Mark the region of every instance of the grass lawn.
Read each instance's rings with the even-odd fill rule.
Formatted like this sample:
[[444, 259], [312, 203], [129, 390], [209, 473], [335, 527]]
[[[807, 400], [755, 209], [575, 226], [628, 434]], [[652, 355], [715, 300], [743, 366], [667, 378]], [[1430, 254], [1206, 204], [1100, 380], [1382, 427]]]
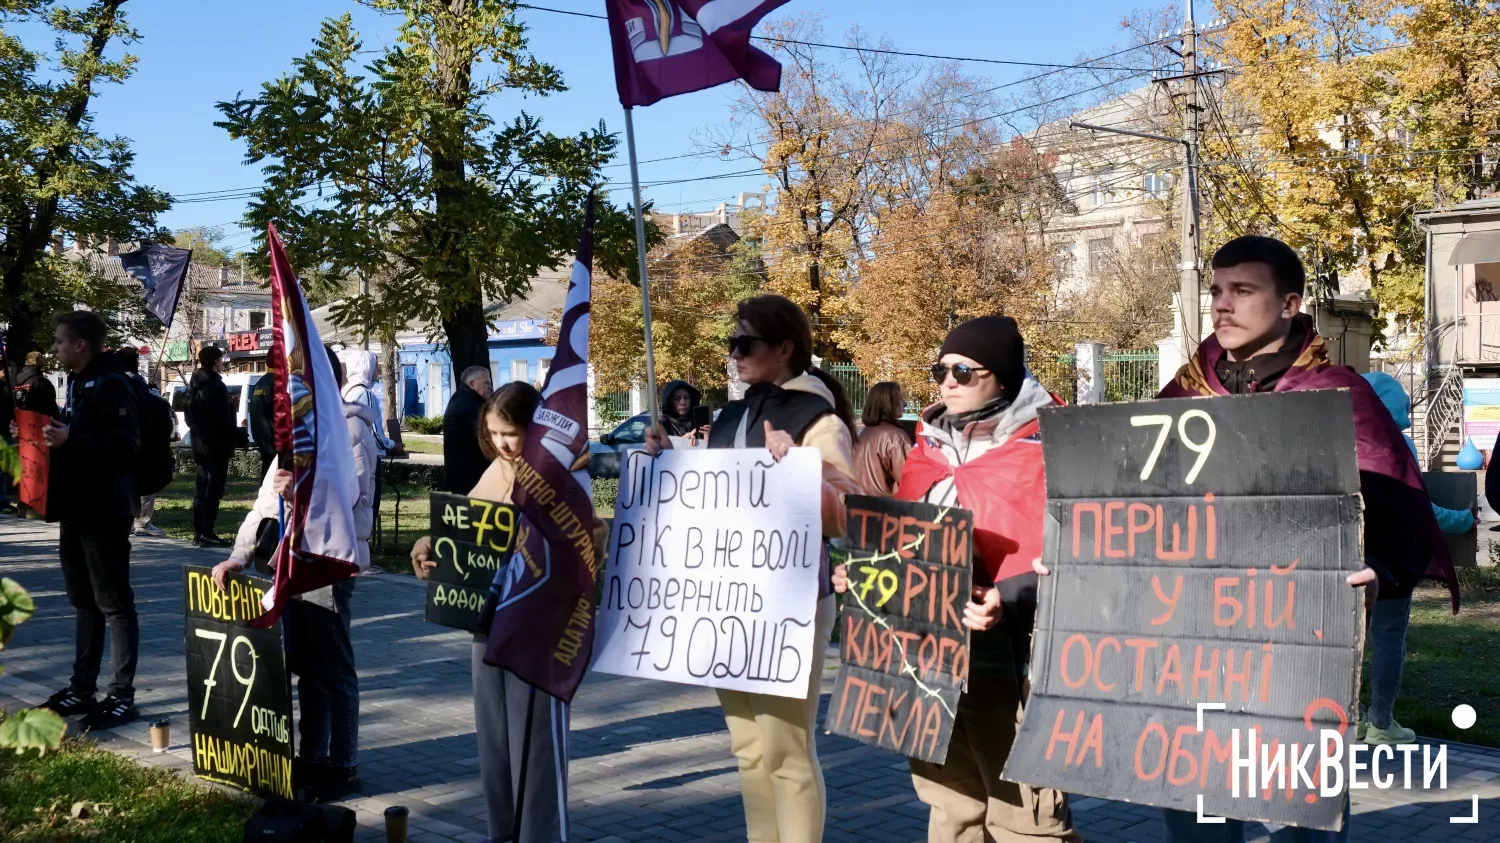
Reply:
[[408, 436], [403, 438], [403, 443], [408, 453], [443, 454], [443, 444], [439, 441], [427, 441]]
[[[1452, 616], [1446, 588], [1423, 586], [1414, 595], [1402, 690], [1395, 707], [1395, 720], [1423, 736], [1500, 748], [1500, 568], [1459, 568], [1462, 591], [1461, 614]], [[1463, 702], [1473, 706], [1478, 716], [1476, 725], [1464, 731], [1452, 725], [1452, 709]], [[1362, 696], [1368, 702], [1368, 682]]]
[[[90, 741], [68, 740], [60, 750], [38, 755], [0, 754], [0, 839], [17, 843], [34, 843], [83, 840], [99, 843], [217, 843], [241, 838], [243, 823], [257, 809], [254, 800], [187, 780], [165, 769], [145, 767], [128, 758], [99, 749]], [[71, 808], [78, 802], [88, 803], [92, 816], [74, 820]]]

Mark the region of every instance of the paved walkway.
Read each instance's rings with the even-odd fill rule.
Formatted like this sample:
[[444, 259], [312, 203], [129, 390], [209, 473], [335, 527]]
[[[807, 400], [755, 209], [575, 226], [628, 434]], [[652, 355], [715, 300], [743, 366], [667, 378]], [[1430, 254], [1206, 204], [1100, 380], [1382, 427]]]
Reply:
[[[384, 840], [382, 811], [393, 804], [411, 808], [412, 841], [480, 841], [484, 831], [470, 696], [468, 636], [428, 625], [421, 620], [422, 587], [410, 578], [378, 573], [361, 579], [354, 602], [354, 639], [362, 691], [361, 768], [364, 796], [345, 803], [358, 811], [361, 841]], [[573, 840], [581, 841], [736, 841], [745, 839], [736, 770], [714, 693], [710, 690], [591, 674], [575, 703], [571, 746]], [[166, 540], [143, 539], [134, 543], [133, 576], [142, 626], [138, 703], [144, 719], [98, 737], [114, 750], [191, 773], [191, 754], [187, 746], [181, 564], [218, 562], [216, 554]], [[56, 560], [56, 530], [45, 525], [0, 516], [0, 575], [16, 578], [36, 596], [39, 612], [18, 629], [0, 676], [0, 707], [33, 706], [66, 683], [73, 655], [73, 625]], [[1500, 751], [1450, 744], [1447, 792], [1362, 791], [1354, 798], [1353, 838], [1360, 841], [1500, 840]], [[926, 809], [914, 798], [904, 759], [884, 751], [821, 733], [817, 739], [828, 785], [828, 841], [924, 841]], [[1093, 798], [1074, 800], [1076, 816], [1087, 841], [1153, 843], [1162, 839], [1156, 810]], [[150, 753], [145, 720], [163, 715], [172, 719], [175, 747], [163, 755]], [[1481, 796], [1479, 825], [1449, 825], [1449, 816], [1468, 816], [1474, 794]], [[1251, 839], [1265, 839], [1265, 829], [1256, 825]]]

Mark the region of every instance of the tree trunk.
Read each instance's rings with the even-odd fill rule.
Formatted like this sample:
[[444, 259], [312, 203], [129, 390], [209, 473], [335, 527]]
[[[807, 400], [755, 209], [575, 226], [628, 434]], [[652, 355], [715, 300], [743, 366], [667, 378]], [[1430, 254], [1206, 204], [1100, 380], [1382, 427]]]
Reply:
[[457, 308], [451, 316], [443, 319], [443, 327], [447, 337], [455, 382], [464, 370], [472, 366], [489, 367], [487, 339], [487, 327], [484, 317], [482, 304], [470, 303]]

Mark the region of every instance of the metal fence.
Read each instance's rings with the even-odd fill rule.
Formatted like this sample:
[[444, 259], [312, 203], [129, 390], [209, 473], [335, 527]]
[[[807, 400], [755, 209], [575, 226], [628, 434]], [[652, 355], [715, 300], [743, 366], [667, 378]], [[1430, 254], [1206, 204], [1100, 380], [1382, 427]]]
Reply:
[[1159, 352], [1155, 349], [1107, 353], [1104, 360], [1105, 402], [1114, 402], [1141, 400], [1153, 398], [1159, 390]]
[[1027, 361], [1028, 368], [1036, 379], [1050, 392], [1060, 397], [1067, 403], [1075, 403], [1077, 381], [1076, 360], [1074, 355], [1064, 355], [1054, 358], [1035, 358]]

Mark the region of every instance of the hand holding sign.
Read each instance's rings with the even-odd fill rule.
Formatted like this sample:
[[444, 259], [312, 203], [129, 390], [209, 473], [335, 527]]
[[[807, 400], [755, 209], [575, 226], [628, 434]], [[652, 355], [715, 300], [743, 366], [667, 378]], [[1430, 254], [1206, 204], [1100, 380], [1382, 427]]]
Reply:
[[62, 424], [53, 419], [42, 431], [43, 438], [48, 447], [54, 448], [63, 446], [67, 441], [69, 433], [69, 429], [67, 425]]

